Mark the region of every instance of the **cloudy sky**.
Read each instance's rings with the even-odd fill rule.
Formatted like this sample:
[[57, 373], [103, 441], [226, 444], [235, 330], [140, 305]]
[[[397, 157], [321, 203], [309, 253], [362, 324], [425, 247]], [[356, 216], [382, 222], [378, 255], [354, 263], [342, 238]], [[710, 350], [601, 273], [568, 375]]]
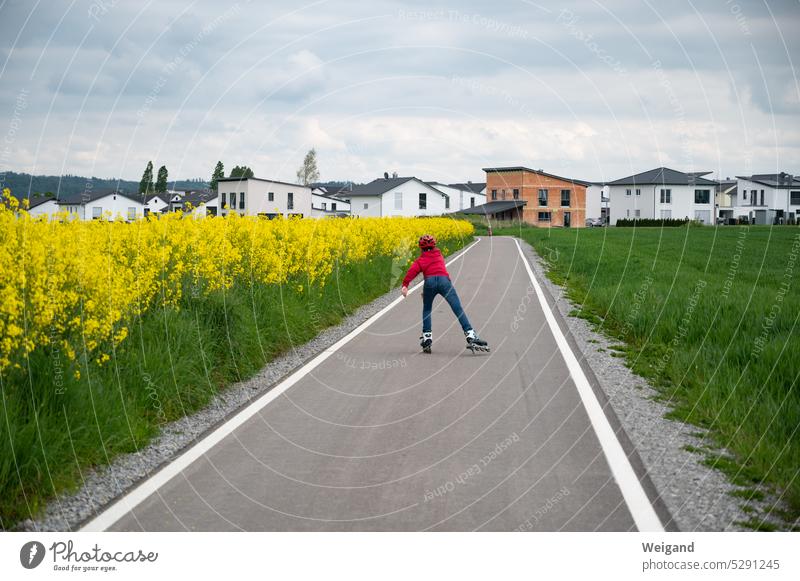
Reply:
[[139, 178], [148, 159], [169, 168], [171, 178], [208, 177], [218, 159], [227, 165], [248, 164], [258, 176], [292, 181], [305, 152], [315, 146], [323, 179], [367, 181], [390, 171], [446, 182], [484, 179], [483, 166], [515, 164], [589, 180], [613, 179], [662, 165], [681, 170], [710, 170], [719, 176], [780, 171], [800, 172], [800, 86], [794, 66], [800, 61], [800, 2], [793, 0], [763, 2], [746, 0], [539, 1], [282, 1], [230, 3], [182, 0], [139, 1], [107, 0], [0, 0], [0, 170]]

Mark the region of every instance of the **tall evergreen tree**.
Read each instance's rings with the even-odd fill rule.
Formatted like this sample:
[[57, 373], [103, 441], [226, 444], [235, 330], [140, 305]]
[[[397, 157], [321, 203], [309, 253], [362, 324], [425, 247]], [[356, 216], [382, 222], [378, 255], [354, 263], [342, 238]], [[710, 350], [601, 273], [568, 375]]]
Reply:
[[316, 152], [313, 147], [306, 155], [302, 165], [297, 172], [297, 178], [299, 182], [305, 185], [318, 181], [320, 176], [317, 166], [316, 157]]
[[167, 193], [168, 171], [165, 166], [161, 166], [158, 171], [157, 178], [155, 185], [155, 193]]
[[218, 161], [213, 172], [211, 179], [210, 185], [210, 189], [215, 192], [218, 190], [218, 180], [225, 177], [224, 174], [224, 166], [222, 162]]
[[139, 193], [144, 194], [152, 194], [155, 188], [153, 181], [153, 165], [152, 161], [149, 161], [144, 172], [141, 180], [139, 186]]

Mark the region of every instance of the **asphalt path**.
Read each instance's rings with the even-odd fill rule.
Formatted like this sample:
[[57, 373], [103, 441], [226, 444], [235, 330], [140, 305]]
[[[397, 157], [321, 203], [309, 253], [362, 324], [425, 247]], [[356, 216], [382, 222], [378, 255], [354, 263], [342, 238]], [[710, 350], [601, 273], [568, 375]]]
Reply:
[[395, 304], [364, 329], [330, 349], [321, 362], [296, 373], [287, 386], [277, 386], [271, 399], [219, 428], [207, 450], [144, 483], [85, 528], [124, 531], [209, 531], [450, 530], [597, 531], [659, 530], [660, 523], [631, 462], [600, 411], [591, 406], [592, 389], [571, 361], [569, 349], [553, 325], [553, 314], [541, 300], [514, 238], [485, 238], [468, 248], [448, 268], [470, 320], [480, 335], [491, 343], [492, 353], [473, 354], [466, 350], [463, 334], [445, 301], [437, 297], [433, 313], [433, 354], [425, 355], [419, 349], [422, 306], [420, 288]]

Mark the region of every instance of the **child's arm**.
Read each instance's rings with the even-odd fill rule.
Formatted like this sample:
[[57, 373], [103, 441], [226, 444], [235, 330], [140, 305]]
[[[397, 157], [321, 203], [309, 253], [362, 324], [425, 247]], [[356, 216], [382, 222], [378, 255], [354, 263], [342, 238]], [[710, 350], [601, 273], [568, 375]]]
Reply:
[[407, 272], [403, 280], [401, 291], [405, 297], [408, 291], [408, 287], [411, 282], [420, 272], [421, 268], [417, 261], [415, 260]]

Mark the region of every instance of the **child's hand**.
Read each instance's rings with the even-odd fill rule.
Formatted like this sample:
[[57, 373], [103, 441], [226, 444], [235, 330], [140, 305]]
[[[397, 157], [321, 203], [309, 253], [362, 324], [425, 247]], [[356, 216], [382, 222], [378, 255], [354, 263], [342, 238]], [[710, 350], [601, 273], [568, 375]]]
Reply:
[[408, 288], [407, 286], [403, 286], [401, 289], [401, 294], [402, 292], [403, 297], [406, 297], [408, 293]]

